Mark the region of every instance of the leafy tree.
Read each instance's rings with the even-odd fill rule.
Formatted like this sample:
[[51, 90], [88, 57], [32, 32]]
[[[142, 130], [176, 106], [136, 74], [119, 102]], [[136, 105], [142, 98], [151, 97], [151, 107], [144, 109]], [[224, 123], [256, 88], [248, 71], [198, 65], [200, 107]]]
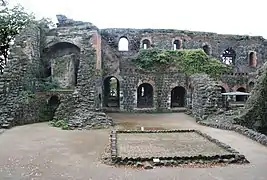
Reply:
[[7, 61], [9, 49], [12, 42], [17, 34], [30, 23], [34, 19], [33, 15], [26, 12], [24, 8], [20, 5], [17, 5], [13, 7], [9, 7], [6, 0], [0, 0], [0, 73], [3, 73], [4, 66], [5, 66]]

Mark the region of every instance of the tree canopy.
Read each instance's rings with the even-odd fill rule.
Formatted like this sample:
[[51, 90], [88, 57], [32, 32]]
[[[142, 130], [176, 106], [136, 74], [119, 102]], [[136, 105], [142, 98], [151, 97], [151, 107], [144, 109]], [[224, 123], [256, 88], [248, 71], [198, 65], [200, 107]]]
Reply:
[[0, 0], [0, 73], [2, 73], [7, 61], [10, 45], [14, 39], [17, 34], [24, 28], [34, 19], [33, 15], [26, 12], [24, 8], [20, 5], [15, 5], [17, 6], [11, 7], [9, 6], [6, 0]]

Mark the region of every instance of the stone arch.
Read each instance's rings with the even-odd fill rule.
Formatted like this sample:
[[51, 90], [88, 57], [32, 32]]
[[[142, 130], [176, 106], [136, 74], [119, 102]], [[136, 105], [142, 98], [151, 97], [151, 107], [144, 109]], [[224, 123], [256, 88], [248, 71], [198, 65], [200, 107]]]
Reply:
[[236, 56], [236, 52], [235, 51], [232, 47], [227, 47], [229, 48], [225, 49], [220, 57], [221, 57], [221, 61], [226, 64], [231, 65], [235, 65]]
[[[246, 100], [246, 96], [242, 95], [237, 95], [236, 97], [236, 101], [237, 101], [241, 102]], [[240, 87], [235, 91], [242, 92], [246, 92], [246, 89], [244, 87]]]
[[181, 49], [182, 47], [182, 41], [180, 39], [176, 39], [174, 40], [173, 41], [173, 50]]
[[80, 48], [74, 44], [67, 42], [59, 42], [54, 44], [47, 49], [46, 49], [44, 53], [45, 55], [44, 65], [47, 72], [51, 74], [52, 80], [52, 81], [57, 82], [59, 88], [74, 88], [77, 84], [78, 71], [80, 62]]
[[151, 84], [147, 83], [143, 83], [139, 85], [137, 89], [137, 108], [149, 108], [153, 107], [154, 96], [154, 92], [153, 87]]
[[122, 36], [119, 38], [118, 45], [118, 50], [121, 51], [129, 51], [129, 41], [127, 37], [126, 36]]
[[112, 76], [109, 76], [105, 78], [103, 84], [104, 85], [103, 88], [104, 96], [103, 103], [104, 107], [120, 107], [120, 82], [116, 77]]
[[51, 95], [47, 101], [47, 104], [43, 111], [44, 111], [43, 114], [45, 115], [45, 119], [44, 120], [48, 121], [52, 120], [58, 107], [60, 104], [60, 97], [57, 95], [52, 95], [52, 97]]
[[141, 42], [142, 47], [141, 45], [141, 47], [144, 49], [146, 49], [150, 48], [152, 43], [151, 44], [151, 40], [147, 39], [143, 39]]
[[257, 59], [256, 52], [252, 51], [251, 52], [250, 51], [248, 55], [249, 59], [249, 66], [252, 67], [256, 67], [257, 65]]
[[180, 86], [178, 86], [174, 87], [171, 91], [171, 108], [180, 107], [185, 107], [186, 101], [186, 89], [184, 87]]

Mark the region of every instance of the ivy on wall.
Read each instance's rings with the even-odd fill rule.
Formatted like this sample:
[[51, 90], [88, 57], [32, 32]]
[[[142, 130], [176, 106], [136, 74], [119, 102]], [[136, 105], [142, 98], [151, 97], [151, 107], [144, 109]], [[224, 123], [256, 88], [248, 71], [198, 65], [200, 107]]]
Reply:
[[190, 75], [198, 73], [205, 73], [210, 75], [213, 77], [219, 77], [222, 73], [230, 71], [232, 69], [231, 66], [225, 64], [215, 58], [210, 57], [201, 49], [196, 49], [174, 50], [152, 49], [142, 49], [138, 54], [133, 60], [138, 67], [145, 70], [157, 70], [161, 71], [170, 67], [176, 67], [180, 71], [186, 74], [186, 75]]

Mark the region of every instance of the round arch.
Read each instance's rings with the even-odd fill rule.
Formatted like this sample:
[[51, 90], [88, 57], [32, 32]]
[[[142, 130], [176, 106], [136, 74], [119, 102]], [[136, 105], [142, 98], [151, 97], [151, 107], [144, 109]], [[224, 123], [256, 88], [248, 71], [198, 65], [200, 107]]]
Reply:
[[103, 95], [104, 93], [103, 106], [106, 107], [120, 107], [120, 83], [118, 79], [116, 77], [112, 76], [109, 76], [105, 78], [103, 82]]
[[171, 108], [180, 107], [185, 107], [186, 97], [186, 89], [184, 87], [180, 86], [178, 86], [174, 87], [171, 91]]
[[143, 83], [139, 85], [137, 89], [137, 107], [140, 108], [149, 108], [153, 107], [153, 95], [154, 97], [153, 86], [151, 84], [147, 83]]

